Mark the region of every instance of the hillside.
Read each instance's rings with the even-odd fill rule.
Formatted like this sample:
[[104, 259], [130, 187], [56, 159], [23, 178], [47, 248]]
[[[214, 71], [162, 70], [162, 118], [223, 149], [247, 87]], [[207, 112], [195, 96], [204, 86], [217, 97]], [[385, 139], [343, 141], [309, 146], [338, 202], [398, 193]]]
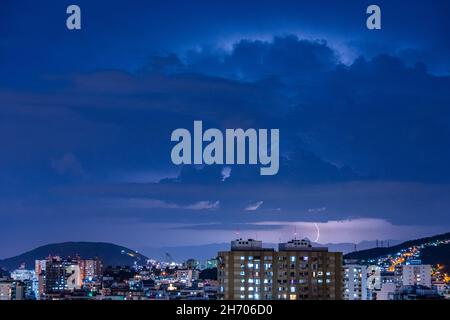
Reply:
[[[344, 257], [345, 259], [368, 260], [377, 258], [383, 256], [389, 255], [393, 255], [402, 250], [414, 246], [419, 246], [431, 242], [437, 241], [446, 240], [450, 239], [450, 233], [442, 234], [430, 237], [407, 241], [395, 246], [390, 247], [376, 248], [352, 252], [345, 255]], [[422, 259], [427, 263], [444, 263], [443, 259], [449, 260], [450, 254], [450, 245], [440, 245], [442, 246], [424, 248], [422, 253], [423, 255]]]
[[16, 269], [20, 264], [25, 263], [26, 267], [31, 269], [34, 268], [35, 260], [44, 259], [50, 255], [58, 255], [62, 257], [73, 257], [77, 255], [86, 259], [97, 257], [101, 259], [104, 266], [114, 266], [118, 265], [125, 266], [132, 266], [135, 261], [146, 261], [148, 258], [128, 248], [109, 243], [93, 242], [66, 242], [64, 243], [51, 244], [42, 246], [20, 255], [2, 260], [0, 260], [0, 267], [10, 271]]
[[450, 272], [450, 244], [445, 244], [445, 245], [434, 247], [430, 247], [424, 248], [422, 254], [421, 259], [424, 264], [433, 264], [431, 265], [439, 264], [443, 264], [445, 267], [446, 272]]

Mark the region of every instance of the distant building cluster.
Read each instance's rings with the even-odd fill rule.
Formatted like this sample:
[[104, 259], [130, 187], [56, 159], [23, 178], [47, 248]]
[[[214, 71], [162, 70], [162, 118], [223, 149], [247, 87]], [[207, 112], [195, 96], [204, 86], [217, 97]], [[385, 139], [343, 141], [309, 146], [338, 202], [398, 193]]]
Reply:
[[214, 300], [219, 299], [232, 300], [404, 300], [427, 299], [450, 299], [448, 284], [450, 280], [443, 270], [443, 266], [423, 264], [420, 259], [420, 246], [403, 249], [393, 256], [381, 257], [376, 260], [344, 260], [341, 252], [331, 252], [325, 247], [314, 247], [308, 239], [295, 239], [278, 245], [278, 250], [263, 247], [262, 241], [250, 239], [237, 239], [232, 241], [230, 250], [218, 252], [217, 257], [202, 263], [194, 259], [189, 259], [183, 263], [149, 260], [140, 265], [136, 263], [132, 266], [104, 266], [101, 260], [95, 257], [90, 259], [52, 256], [42, 260], [35, 260], [35, 268], [31, 270], [22, 265], [8, 275], [0, 275], [0, 300], [67, 300], [80, 299], [113, 300]]
[[217, 286], [216, 275], [217, 262], [215, 258], [207, 261], [202, 267], [198, 260], [190, 259], [181, 265], [174, 262], [159, 262], [152, 260], [147, 261], [145, 265], [123, 266], [103, 266], [99, 258], [88, 259], [52, 256], [42, 260], [36, 260], [34, 270], [29, 270], [23, 265], [8, 276], [0, 277], [0, 300], [77, 300], [81, 299], [96, 300], [124, 300], [185, 299], [216, 299]]
[[376, 259], [357, 261], [348, 260], [344, 261], [344, 299], [349, 300], [398, 300], [439, 299], [450, 299], [449, 285], [450, 281], [450, 277], [445, 273], [443, 265], [437, 265], [423, 264], [420, 258], [422, 250], [427, 247], [433, 247], [450, 243], [450, 240], [435, 240], [423, 244], [402, 249], [395, 253], [380, 257]]
[[347, 261], [349, 263], [344, 265], [344, 300], [404, 300], [427, 299], [441, 299], [448, 295], [448, 286], [443, 282], [432, 280], [432, 269], [431, 265], [424, 265], [419, 261], [412, 262], [415, 264], [398, 265], [394, 272], [384, 271], [379, 267], [371, 268], [365, 265], [360, 265]]

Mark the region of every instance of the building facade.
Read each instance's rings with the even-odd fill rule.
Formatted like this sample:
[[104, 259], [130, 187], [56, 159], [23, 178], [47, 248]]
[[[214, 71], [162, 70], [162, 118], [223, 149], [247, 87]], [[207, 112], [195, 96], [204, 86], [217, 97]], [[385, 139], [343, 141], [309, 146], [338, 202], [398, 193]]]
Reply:
[[309, 240], [295, 240], [279, 244], [278, 252], [270, 248], [262, 248], [262, 241], [239, 239], [231, 242], [231, 251], [219, 252], [218, 276], [219, 284], [219, 291], [218, 296], [223, 299], [288, 300], [327, 300], [342, 299], [342, 253], [328, 252], [327, 248], [312, 247]]
[[194, 281], [198, 280], [199, 278], [199, 271], [195, 269], [180, 269], [176, 271], [176, 277], [177, 281], [187, 286], [187, 287], [191, 287]]
[[431, 265], [413, 264], [403, 265], [403, 271], [402, 276], [403, 286], [412, 286], [419, 285], [431, 288]]
[[219, 252], [218, 272], [219, 290], [218, 294], [220, 298], [228, 300], [233, 299], [266, 299], [268, 300], [273, 298], [275, 293], [274, 280], [275, 272], [274, 267], [274, 263], [276, 256], [274, 249], [266, 249], [262, 247], [262, 242], [250, 239], [248, 240], [239, 239], [231, 242], [231, 251]]
[[15, 281], [1, 280], [0, 283], [0, 301], [7, 300], [24, 300], [25, 298], [25, 289], [22, 282], [20, 281]]
[[346, 300], [368, 300], [367, 275], [367, 267], [364, 265], [351, 264], [344, 266], [344, 283], [343, 298]]
[[100, 260], [96, 258], [97, 259], [78, 259], [78, 264], [80, 268], [81, 277], [81, 281], [84, 283], [85, 282], [98, 281], [102, 274], [102, 264]]

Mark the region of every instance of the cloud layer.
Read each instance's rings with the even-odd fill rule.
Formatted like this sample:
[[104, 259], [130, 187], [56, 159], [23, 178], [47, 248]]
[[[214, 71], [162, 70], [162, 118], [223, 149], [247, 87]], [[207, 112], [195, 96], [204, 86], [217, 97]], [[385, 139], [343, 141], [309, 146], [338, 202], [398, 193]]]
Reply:
[[[425, 2], [406, 7], [401, 3], [381, 1], [389, 27], [375, 35], [362, 28], [365, 9], [360, 2], [348, 1], [344, 4], [323, 3], [286, 1], [283, 6], [248, 2], [233, 6], [233, 13], [226, 2], [179, 4], [176, 9], [141, 1], [127, 11], [117, 2], [110, 3], [110, 13], [105, 17], [103, 7], [90, 1], [81, 5], [93, 16], [100, 14], [105, 21], [91, 20], [82, 33], [69, 35], [57, 28], [57, 9], [44, 3], [33, 10], [20, 10], [13, 1], [6, 1], [0, 16], [0, 82], [0, 217], [9, 223], [0, 225], [0, 242], [22, 247], [51, 235], [56, 239], [124, 241], [116, 235], [126, 234], [130, 245], [158, 241], [167, 232], [174, 232], [174, 242], [188, 238], [195, 244], [225, 241], [232, 237], [237, 226], [273, 241], [296, 226], [306, 234], [314, 235], [318, 226], [324, 241], [355, 241], [373, 237], [407, 238], [450, 227], [450, 150], [450, 100], [449, 53], [446, 10], [449, 2], [437, 1], [432, 7]], [[248, 166], [176, 167], [170, 161], [170, 133], [177, 128], [192, 128], [193, 120], [202, 120], [206, 128], [279, 128], [281, 137], [279, 175], [261, 178], [257, 168]], [[37, 28], [23, 28], [19, 21], [28, 21]], [[179, 12], [177, 19], [161, 19]], [[17, 233], [19, 229], [27, 233], [26, 239]], [[424, 41], [412, 35], [422, 32]], [[44, 12], [49, 18], [41, 22]]]

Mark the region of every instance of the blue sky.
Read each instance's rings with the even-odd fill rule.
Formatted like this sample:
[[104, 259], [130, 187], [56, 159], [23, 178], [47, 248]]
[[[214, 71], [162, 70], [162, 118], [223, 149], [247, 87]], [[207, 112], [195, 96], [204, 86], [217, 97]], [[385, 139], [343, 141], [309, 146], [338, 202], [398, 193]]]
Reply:
[[[315, 239], [317, 226], [321, 229], [319, 242], [354, 242], [377, 239], [405, 239], [448, 231], [450, 203], [450, 124], [450, 54], [448, 1], [376, 1], [382, 11], [382, 30], [369, 31], [365, 27], [367, 1], [246, 1], [240, 4], [227, 1], [75, 1], [82, 9], [82, 31], [69, 31], [65, 27], [67, 1], [3, 1], [0, 5], [0, 220], [0, 258], [46, 243], [73, 240], [109, 241], [136, 248], [155, 246], [192, 245], [229, 241], [238, 227], [242, 236], [258, 237], [268, 242], [286, 240], [295, 233]], [[205, 127], [228, 128], [280, 128], [280, 174], [263, 178], [255, 166], [177, 167], [170, 162], [170, 133], [177, 128], [192, 128], [193, 120], [202, 120]]]

